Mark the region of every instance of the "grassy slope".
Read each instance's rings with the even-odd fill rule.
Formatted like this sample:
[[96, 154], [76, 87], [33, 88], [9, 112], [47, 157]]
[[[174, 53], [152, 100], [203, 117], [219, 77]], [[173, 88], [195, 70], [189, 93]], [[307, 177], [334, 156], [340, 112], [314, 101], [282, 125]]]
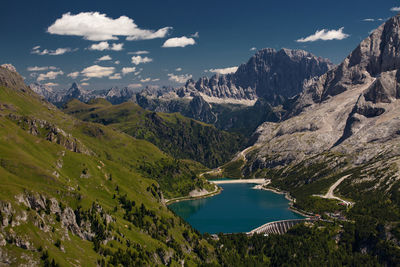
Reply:
[[[108, 227], [111, 235], [121, 242], [111, 241], [102, 247], [115, 251], [119, 247], [126, 250], [125, 242], [129, 240], [141, 245], [142, 249], [151, 260], [155, 260], [156, 251], [176, 251], [166, 246], [166, 239], [151, 235], [147, 228], [138, 227], [123, 218], [125, 211], [118, 201], [118, 197], [126, 194], [128, 198], [135, 201], [138, 208], [142, 203], [149, 210], [153, 211], [159, 219], [170, 222], [174, 225], [167, 224], [168, 236], [183, 246], [193, 246], [181, 237], [184, 230], [196, 235], [166, 208], [149, 188], [157, 188], [156, 178], [168, 196], [178, 196], [190, 189], [194, 182], [201, 186], [202, 181], [194, 177], [195, 173], [190, 168], [199, 166], [189, 162], [178, 162], [161, 152], [153, 145], [143, 140], [138, 140], [104, 126], [79, 121], [59, 111], [49, 104], [43, 102], [30, 89], [23, 91], [1, 86], [0, 91], [0, 204], [11, 203], [15, 212], [14, 216], [26, 210], [28, 217], [27, 223], [3, 228], [2, 232], [5, 237], [13, 232], [30, 241], [32, 245], [30, 251], [16, 247], [12, 241], [8, 242], [3, 253], [19, 262], [27, 261], [20, 257], [23, 254], [31, 256], [33, 260], [38, 260], [43, 250], [48, 251], [51, 258], [62, 265], [70, 265], [75, 259], [79, 259], [79, 264], [86, 266], [94, 265], [102, 256], [94, 251], [92, 242], [85, 241], [69, 232], [70, 240], [66, 239], [58, 221], [53, 219], [49, 221], [49, 225], [54, 231], [46, 234], [32, 223], [42, 211], [35, 211], [17, 203], [15, 196], [21, 194], [42, 194], [48, 198], [54, 197], [65, 206], [75, 209], [79, 206], [88, 211], [93, 203], [99, 203], [105, 212], [111, 215], [117, 220]], [[89, 155], [68, 151], [63, 146], [50, 142], [39, 136], [35, 136], [22, 129], [17, 120], [9, 119], [9, 114], [44, 120], [59, 127], [76, 138], [93, 153]], [[178, 258], [186, 258], [186, 262], [193, 262], [197, 257], [194, 254], [175, 258], [172, 262], [177, 262]], [[59, 239], [66, 252], [62, 251], [53, 244]], [[174, 181], [162, 181], [165, 173]], [[90, 173], [90, 178], [80, 178], [83, 173]], [[176, 164], [180, 166], [179, 173], [169, 170], [176, 168]], [[152, 225], [151, 217], [145, 216], [148, 225]], [[169, 184], [184, 188], [183, 192], [178, 188], [171, 188]], [[61, 160], [63, 166], [59, 169], [56, 163]], [[164, 173], [153, 173], [161, 167]], [[155, 224], [162, 228], [162, 223]], [[6, 214], [1, 213], [2, 218]]]
[[191, 119], [184, 117], [178, 113], [168, 114], [148, 111], [133, 103], [128, 102], [118, 105], [111, 105], [103, 99], [99, 99], [87, 104], [74, 100], [67, 104], [64, 111], [72, 115], [85, 121], [98, 122], [120, 130], [130, 135], [140, 139], [144, 139], [154, 144], [165, 152], [175, 157], [190, 159], [200, 162], [209, 167], [216, 167], [226, 162], [241, 148], [241, 144], [244, 140], [240, 135], [226, 132], [217, 129], [213, 126]]

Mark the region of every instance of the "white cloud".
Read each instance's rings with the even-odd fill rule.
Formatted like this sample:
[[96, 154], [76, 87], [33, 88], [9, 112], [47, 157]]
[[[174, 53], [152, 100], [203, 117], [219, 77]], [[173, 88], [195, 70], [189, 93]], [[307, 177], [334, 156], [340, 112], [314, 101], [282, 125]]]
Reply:
[[307, 37], [296, 40], [296, 42], [313, 42], [319, 40], [341, 40], [351, 36], [343, 32], [344, 27], [342, 27], [337, 30], [331, 30], [323, 29], [319, 31], [317, 30], [314, 34]]
[[159, 78], [154, 78], [156, 79], [152, 79], [152, 82], [156, 82], [160, 80]]
[[120, 73], [115, 73], [114, 75], [110, 76], [109, 75], [109, 79], [116, 80], [117, 79], [121, 79], [122, 78]]
[[60, 84], [56, 83], [48, 82], [50, 83], [45, 83], [44, 85], [51, 87], [57, 86]]
[[237, 66], [233, 66], [235, 67], [231, 67], [216, 69], [209, 69], [208, 71], [210, 72], [222, 74], [227, 74], [236, 72], [238, 68]]
[[179, 72], [182, 71], [182, 68], [179, 67], [174, 70]]
[[367, 19], [363, 19], [362, 21], [367, 22], [373, 22], [376, 20], [372, 18], [365, 18]]
[[55, 50], [51, 50], [45, 49], [41, 51], [40, 48], [40, 46], [36, 46], [32, 48], [31, 54], [44, 55], [62, 55], [69, 52], [74, 52], [78, 50], [76, 47], [76, 49], [66, 48], [58, 48]]
[[389, 10], [395, 12], [399, 12], [400, 11], [400, 7], [393, 7]]
[[140, 71], [134, 73], [135, 76], [139, 75], [141, 73], [141, 69]]
[[89, 48], [89, 50], [96, 50], [101, 51], [108, 50], [119, 51], [123, 50], [123, 43], [112, 43], [111, 46], [108, 42], [104, 41], [96, 44], [92, 44]]
[[193, 33], [195, 34], [190, 35], [190, 37], [197, 38], [199, 38], [199, 33], [197, 32]]
[[61, 18], [57, 19], [52, 25], [48, 27], [47, 32], [51, 34], [63, 35], [80, 36], [88, 40], [94, 41], [117, 40], [119, 36], [126, 36], [128, 40], [144, 40], [158, 38], [162, 38], [166, 36], [171, 28], [172, 27], [165, 27], [158, 30], [157, 31], [140, 29], [134, 22], [133, 19], [126, 16], [121, 16], [116, 19], [111, 18], [104, 14], [97, 12], [82, 12], [76, 15], [69, 13], [63, 14]]
[[32, 66], [34, 67], [29, 67], [28, 66], [27, 71], [40, 71], [51, 70], [55, 70], [58, 68], [54, 66], [45, 66], [41, 67], [37, 66]]
[[153, 61], [154, 60], [148, 57], [134, 56], [132, 56], [131, 61], [133, 64], [138, 65], [142, 63], [148, 63]]
[[79, 85], [84, 86], [88, 86], [90, 84], [86, 82], [84, 82]]
[[133, 84], [129, 84], [128, 87], [134, 89], [141, 88], [142, 86], [143, 85], [139, 83], [135, 83]]
[[192, 75], [188, 74], [177, 75], [170, 73], [171, 74], [167, 74], [169, 78], [170, 81], [173, 81], [177, 83], [185, 83], [188, 79], [192, 78]]
[[81, 79], [81, 82], [87, 81], [91, 79], [89, 78], [85, 78]]
[[151, 80], [151, 78], [146, 78], [139, 80], [144, 83], [146, 82], [150, 82]]
[[166, 48], [173, 47], [184, 47], [189, 45], [193, 45], [196, 43], [194, 39], [192, 38], [188, 38], [184, 36], [180, 37], [171, 38], [165, 41], [162, 47]]
[[116, 51], [120, 51], [123, 50], [123, 43], [113, 43], [111, 47], [110, 46], [110, 50]]
[[76, 79], [79, 75], [81, 73], [77, 72], [71, 72], [73, 73], [69, 73], [67, 76], [67, 77], [71, 77], [72, 79]]
[[59, 70], [61, 71], [48, 71], [50, 72], [40, 74], [37, 79], [38, 82], [45, 80], [52, 80], [56, 79], [58, 75], [62, 75], [64, 74], [63, 71]]
[[250, 47], [250, 51], [256, 51], [258, 49], [256, 47], [252, 47], [251, 49]]
[[103, 56], [97, 59], [97, 61], [107, 61], [112, 60], [111, 56], [108, 55], [104, 55], [106, 56]]
[[138, 50], [140, 51], [128, 52], [128, 54], [139, 55], [148, 54], [151, 52], [144, 50]]
[[121, 71], [123, 75], [125, 75], [129, 73], [135, 72], [136, 71], [136, 67], [123, 67]]
[[86, 68], [81, 71], [81, 74], [86, 77], [89, 78], [98, 78], [105, 77], [109, 76], [114, 73], [115, 69], [114, 67], [105, 67], [97, 65], [93, 65], [91, 66]]
[[120, 63], [120, 61], [118, 60], [114, 62], [114, 64], [119, 65]]

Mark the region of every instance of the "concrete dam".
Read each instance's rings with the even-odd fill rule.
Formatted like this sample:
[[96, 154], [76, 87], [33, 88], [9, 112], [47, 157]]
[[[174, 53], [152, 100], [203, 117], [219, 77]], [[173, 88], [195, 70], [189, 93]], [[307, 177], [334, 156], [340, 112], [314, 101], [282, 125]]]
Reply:
[[278, 221], [270, 222], [252, 230], [252, 231], [248, 232], [248, 234], [278, 234], [282, 234], [286, 233], [289, 229], [298, 224], [306, 222], [310, 222], [315, 221], [315, 219], [307, 218], [305, 219], [284, 220]]

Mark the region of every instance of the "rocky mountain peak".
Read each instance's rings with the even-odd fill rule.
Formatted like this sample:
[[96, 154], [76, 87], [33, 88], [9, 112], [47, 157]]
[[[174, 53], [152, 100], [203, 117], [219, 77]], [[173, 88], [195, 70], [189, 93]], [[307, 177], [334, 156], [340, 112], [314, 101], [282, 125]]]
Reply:
[[286, 98], [293, 97], [301, 92], [303, 81], [310, 78], [321, 75], [330, 69], [332, 65], [329, 60], [317, 57], [310, 53], [302, 50], [293, 50], [284, 48], [278, 51], [272, 48], [265, 48], [260, 50], [244, 64], [240, 65], [238, 69], [235, 73], [223, 75], [216, 74], [211, 77], [202, 77], [197, 82], [191, 79], [186, 82], [183, 90], [179, 91], [191, 95], [197, 92], [203, 95], [209, 102], [214, 101], [212, 98], [231, 100], [237, 103], [237, 100], [245, 100], [249, 103], [253, 104], [259, 97], [264, 98], [274, 105], [281, 104]]
[[0, 86], [3, 86], [11, 88], [17, 90], [26, 91], [30, 89], [25, 85], [25, 83], [23, 77], [18, 73], [16, 71], [11, 64], [4, 64], [0, 66]]
[[258, 97], [262, 97], [274, 104], [280, 104], [283, 99], [292, 97], [298, 94], [302, 91], [302, 87], [303, 81], [323, 74], [330, 69], [333, 65], [329, 60], [323, 59], [303, 50], [293, 50], [284, 48], [278, 51], [271, 48], [259, 50], [246, 64], [240, 66], [235, 74], [236, 84], [243, 88], [253, 88]]
[[5, 63], [7, 64], [2, 64], [1, 67], [5, 68], [13, 72], [17, 72], [16, 68], [11, 64]]
[[313, 103], [318, 103], [338, 94], [342, 93], [355, 85], [369, 84], [372, 80], [380, 77], [382, 73], [395, 70], [400, 68], [400, 13], [387, 21], [375, 30], [357, 46], [357, 47], [342, 63], [322, 76], [318, 79], [309, 82], [305, 84], [305, 88], [303, 93], [299, 99], [296, 107], [293, 113], [298, 113], [305, 107]]

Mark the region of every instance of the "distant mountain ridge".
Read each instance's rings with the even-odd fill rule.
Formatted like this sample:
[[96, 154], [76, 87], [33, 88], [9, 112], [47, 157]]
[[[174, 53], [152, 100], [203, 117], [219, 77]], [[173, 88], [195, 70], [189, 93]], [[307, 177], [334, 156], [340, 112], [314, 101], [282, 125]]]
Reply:
[[323, 59], [303, 50], [282, 49], [278, 51], [271, 48], [266, 48], [260, 50], [244, 64], [240, 65], [236, 73], [223, 75], [217, 74], [209, 78], [203, 77], [196, 81], [189, 79], [184, 86], [176, 88], [170, 87], [155, 88], [147, 87], [138, 93], [130, 88], [113, 88], [102, 91], [91, 91], [80, 88], [75, 82], [68, 91], [61, 93], [55, 93], [34, 84], [31, 85], [32, 89], [57, 106], [62, 106], [70, 100], [75, 98], [83, 102], [87, 102], [94, 98], [103, 98], [114, 104], [118, 104], [128, 101], [132, 101], [144, 108], [152, 111], [169, 113], [178, 112], [185, 116], [208, 123], [215, 124], [219, 129], [236, 131], [249, 135], [264, 121], [278, 121], [286, 111], [279, 107], [289, 99], [302, 92], [304, 82], [315, 79], [333, 67], [332, 63], [327, 59]]
[[73, 99], [77, 99], [83, 102], [87, 102], [92, 99], [99, 98], [104, 98], [113, 104], [119, 104], [130, 100], [134, 96], [137, 91], [131, 88], [127, 87], [122, 88], [114, 87], [107, 90], [86, 90], [81, 87], [78, 83], [74, 82], [68, 90], [64, 91], [54, 91], [51, 87], [38, 83], [34, 83], [30, 84], [30, 88], [35, 92], [40, 95], [48, 101], [56, 105], [57, 106], [61, 106], [66, 103]]

